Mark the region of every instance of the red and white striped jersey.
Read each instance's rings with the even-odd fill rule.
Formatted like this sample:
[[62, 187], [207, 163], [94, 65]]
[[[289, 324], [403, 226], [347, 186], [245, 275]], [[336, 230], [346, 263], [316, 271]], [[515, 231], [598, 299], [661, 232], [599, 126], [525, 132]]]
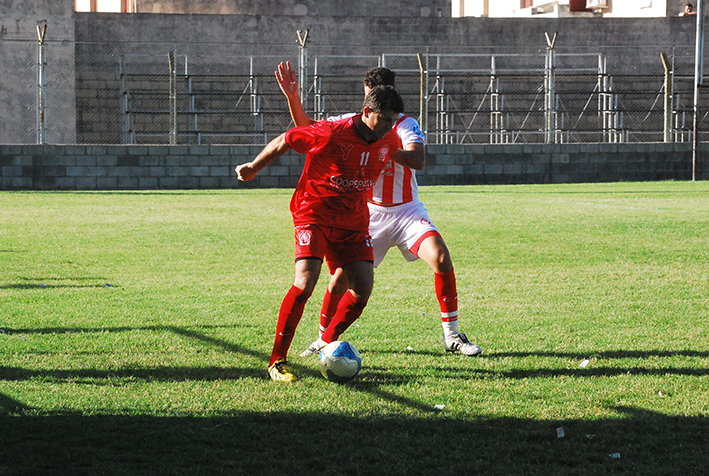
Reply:
[[[389, 160], [382, 171], [375, 185], [369, 192], [368, 200], [378, 205], [397, 205], [418, 200], [418, 184], [416, 178], [416, 171], [410, 168]], [[402, 113], [394, 128], [401, 141], [400, 147], [416, 142], [425, 144], [425, 138], [417, 121], [409, 116]], [[327, 120], [335, 120], [354, 115], [353, 113], [329, 118]]]

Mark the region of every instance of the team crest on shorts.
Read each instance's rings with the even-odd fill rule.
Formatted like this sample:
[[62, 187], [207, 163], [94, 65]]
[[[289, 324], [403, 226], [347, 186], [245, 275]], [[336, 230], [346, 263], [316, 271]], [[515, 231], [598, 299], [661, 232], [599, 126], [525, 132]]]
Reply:
[[304, 229], [306, 230], [298, 230], [296, 234], [299, 246], [309, 246], [311, 242], [312, 236], [312, 231], [310, 230]]
[[424, 218], [421, 218], [420, 223], [423, 225], [431, 225], [431, 223], [428, 219]]

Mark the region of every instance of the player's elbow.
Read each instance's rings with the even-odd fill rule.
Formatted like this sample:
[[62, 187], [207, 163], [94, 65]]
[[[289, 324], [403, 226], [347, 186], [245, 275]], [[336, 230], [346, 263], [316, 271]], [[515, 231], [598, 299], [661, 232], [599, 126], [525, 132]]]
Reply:
[[405, 145], [403, 153], [408, 156], [407, 157], [409, 163], [409, 167], [415, 170], [421, 170], [425, 167], [426, 161], [426, 153], [424, 145], [419, 143], [413, 143]]
[[408, 160], [410, 168], [416, 170], [421, 170], [425, 167], [426, 161], [426, 156], [424, 151], [416, 151], [413, 153], [409, 152], [409, 160]]
[[426, 158], [424, 153], [421, 157], [416, 159], [413, 164], [412, 169], [420, 171], [420, 170], [424, 169], [426, 162]]

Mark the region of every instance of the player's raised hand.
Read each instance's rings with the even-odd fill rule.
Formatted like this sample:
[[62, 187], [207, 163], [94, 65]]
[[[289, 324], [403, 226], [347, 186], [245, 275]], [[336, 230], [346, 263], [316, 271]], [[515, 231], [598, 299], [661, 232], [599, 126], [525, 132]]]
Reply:
[[281, 62], [278, 66], [278, 68], [275, 74], [277, 80], [280, 88], [285, 95], [289, 97], [293, 95], [297, 96], [299, 91], [299, 87], [296, 74], [291, 67], [290, 62]]

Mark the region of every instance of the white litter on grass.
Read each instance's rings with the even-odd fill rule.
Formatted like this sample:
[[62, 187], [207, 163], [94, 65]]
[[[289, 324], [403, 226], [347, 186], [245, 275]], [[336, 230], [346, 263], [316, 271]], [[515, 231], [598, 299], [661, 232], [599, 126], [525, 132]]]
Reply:
[[436, 404], [434, 407], [435, 410], [439, 410], [439, 411], [444, 409], [445, 407], [445, 405], [443, 404]]
[[407, 346], [407, 350], [410, 351], [415, 351], [415, 349], [411, 346]]
[[620, 459], [621, 457], [620, 453], [613, 453], [609, 455], [611, 458], [616, 459]]
[[588, 359], [584, 359], [579, 365], [580, 368], [584, 368], [588, 366], [590, 362]]
[[40, 283], [40, 287], [48, 287], [48, 284], [44, 283]]
[[565, 436], [565, 431], [563, 427], [558, 427], [556, 431], [557, 431], [557, 437], [560, 438], [564, 438]]

